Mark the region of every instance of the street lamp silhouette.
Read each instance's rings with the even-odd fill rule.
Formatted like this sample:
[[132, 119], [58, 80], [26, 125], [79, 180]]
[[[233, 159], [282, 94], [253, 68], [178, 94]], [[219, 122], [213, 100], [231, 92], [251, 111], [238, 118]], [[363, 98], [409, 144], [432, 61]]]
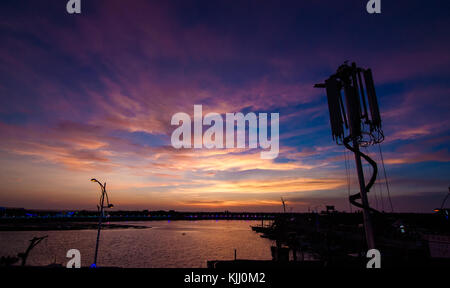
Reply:
[[[112, 208], [113, 206], [114, 205], [109, 203], [109, 199], [106, 190], [106, 182], [102, 185], [97, 179], [93, 178], [92, 177], [91, 182], [95, 182], [99, 184], [101, 188], [101, 194], [99, 204], [97, 207], [99, 211], [99, 220], [98, 229], [95, 252], [94, 261], [91, 267], [95, 268], [96, 267], [98, 251], [100, 236], [100, 235], [102, 220], [104, 216], [104, 208]], [[104, 202], [106, 196], [107, 205], [105, 207]]]

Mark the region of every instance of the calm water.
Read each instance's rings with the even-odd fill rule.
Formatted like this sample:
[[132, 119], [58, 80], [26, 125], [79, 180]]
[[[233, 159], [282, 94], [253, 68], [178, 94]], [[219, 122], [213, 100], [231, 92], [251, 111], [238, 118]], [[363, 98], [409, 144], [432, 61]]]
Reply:
[[[237, 258], [244, 259], [257, 259], [264, 260], [271, 259], [270, 250], [271, 241], [260, 237], [250, 229], [249, 225], [259, 225], [260, 221], [212, 221], [205, 220], [201, 221], [169, 221], [127, 222], [125, 223], [153, 227], [149, 229], [124, 229], [102, 230], [97, 266], [138, 267], [206, 267], [206, 260], [234, 260], [234, 249], [237, 249]], [[82, 266], [88, 266], [93, 262], [97, 230], [79, 230], [77, 231], [36, 231], [0, 232], [0, 256], [13, 255], [24, 251], [33, 237], [46, 235], [50, 236], [33, 249], [27, 261], [27, 265], [47, 265], [55, 262], [66, 265], [67, 261], [66, 254], [67, 250], [74, 248], [81, 252]]]

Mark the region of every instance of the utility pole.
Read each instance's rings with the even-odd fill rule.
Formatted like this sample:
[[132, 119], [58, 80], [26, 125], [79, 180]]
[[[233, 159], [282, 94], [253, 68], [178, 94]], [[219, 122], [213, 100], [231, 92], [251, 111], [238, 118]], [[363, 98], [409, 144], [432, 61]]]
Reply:
[[[320, 88], [326, 88], [332, 135], [338, 145], [343, 145], [354, 153], [360, 189], [360, 193], [348, 196], [351, 204], [362, 209], [365, 233], [368, 249], [375, 249], [375, 244], [374, 233], [371, 218], [371, 212], [378, 212], [370, 207], [367, 194], [372, 186], [375, 182], [378, 170], [376, 162], [367, 155], [360, 151], [361, 146], [365, 147], [380, 143], [384, 140], [384, 136], [381, 126], [381, 119], [371, 70], [357, 67], [355, 63], [348, 65], [346, 61], [343, 65], [339, 66], [335, 74], [333, 74], [323, 83], [317, 84], [313, 87]], [[366, 185], [362, 165], [361, 156], [373, 167], [373, 173], [368, 183]], [[345, 101], [341, 92], [342, 89], [344, 93]], [[359, 198], [362, 202], [356, 202]], [[352, 142], [352, 146], [348, 143]]]
[[[361, 158], [358, 153], [354, 153], [355, 155], [355, 159], [359, 182], [361, 199], [363, 207], [363, 216], [365, 233], [368, 249], [375, 249], [375, 243], [372, 223], [370, 214], [368, 197], [367, 196], [365, 182], [362, 165]], [[353, 148], [359, 152], [359, 146], [358, 142], [354, 140], [353, 143]]]

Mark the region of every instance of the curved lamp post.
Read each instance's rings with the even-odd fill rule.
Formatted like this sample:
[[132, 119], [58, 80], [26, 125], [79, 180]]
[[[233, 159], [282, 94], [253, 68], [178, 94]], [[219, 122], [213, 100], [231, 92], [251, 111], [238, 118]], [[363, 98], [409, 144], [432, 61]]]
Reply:
[[[97, 179], [93, 178], [92, 177], [91, 182], [95, 182], [99, 184], [101, 188], [101, 194], [99, 204], [97, 207], [99, 211], [99, 220], [98, 229], [95, 252], [94, 261], [91, 267], [95, 268], [96, 266], [98, 251], [100, 235], [102, 220], [104, 216], [104, 208], [112, 208], [113, 206], [114, 205], [109, 203], [109, 199], [106, 190], [106, 182], [102, 185]], [[104, 202], [106, 196], [107, 205], [105, 207]]]

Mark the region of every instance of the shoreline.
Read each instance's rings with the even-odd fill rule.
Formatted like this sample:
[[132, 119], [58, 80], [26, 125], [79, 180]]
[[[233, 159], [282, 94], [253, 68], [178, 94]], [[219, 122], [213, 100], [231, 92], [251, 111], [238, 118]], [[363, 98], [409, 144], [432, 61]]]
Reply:
[[[86, 223], [78, 222], [48, 222], [44, 223], [0, 223], [0, 232], [27, 231], [58, 231], [81, 230], [94, 230], [98, 229], [98, 222], [84, 222]], [[102, 230], [123, 229], [147, 229], [153, 227], [140, 225], [122, 224], [102, 224]]]

